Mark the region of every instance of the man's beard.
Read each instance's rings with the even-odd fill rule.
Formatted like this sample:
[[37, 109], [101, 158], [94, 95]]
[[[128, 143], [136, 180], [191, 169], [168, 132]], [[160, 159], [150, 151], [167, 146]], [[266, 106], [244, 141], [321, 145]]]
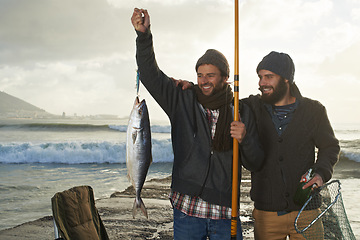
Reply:
[[285, 79], [281, 77], [280, 81], [279, 82], [275, 87], [267, 86], [260, 87], [259, 90], [262, 92], [262, 89], [270, 87], [273, 88], [273, 93], [268, 95], [269, 94], [262, 94], [261, 97], [261, 98], [265, 103], [273, 105], [280, 101], [286, 94], [287, 90], [287, 86], [285, 82]]

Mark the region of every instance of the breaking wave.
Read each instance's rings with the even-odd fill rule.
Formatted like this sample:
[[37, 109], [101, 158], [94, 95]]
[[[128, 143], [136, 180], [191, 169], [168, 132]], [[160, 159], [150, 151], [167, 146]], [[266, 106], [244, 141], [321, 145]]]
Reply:
[[[63, 142], [61, 143], [41, 143], [37, 144], [31, 143], [18, 143], [0, 144], [0, 163], [57, 163], [72, 164], [95, 163], [99, 164], [108, 163], [126, 163], [126, 143], [94, 142]], [[153, 162], [173, 162], [173, 155], [171, 141], [170, 139], [160, 140], [152, 139], [152, 148]]]

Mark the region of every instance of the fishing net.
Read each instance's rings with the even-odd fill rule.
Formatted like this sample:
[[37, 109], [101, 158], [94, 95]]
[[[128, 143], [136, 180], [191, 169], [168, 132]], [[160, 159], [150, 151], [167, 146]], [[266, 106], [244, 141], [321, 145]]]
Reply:
[[339, 180], [334, 180], [319, 188], [314, 189], [310, 197], [299, 212], [295, 221], [295, 228], [297, 232], [302, 234], [307, 240], [319, 240], [323, 239], [334, 240], [354, 240], [356, 239], [353, 233], [348, 219], [346, 213], [344, 205], [342, 200], [340, 182]]

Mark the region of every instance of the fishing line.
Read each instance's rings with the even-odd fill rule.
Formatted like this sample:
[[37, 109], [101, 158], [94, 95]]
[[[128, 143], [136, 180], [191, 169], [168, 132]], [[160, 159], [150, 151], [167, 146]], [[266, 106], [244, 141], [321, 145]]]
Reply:
[[140, 74], [139, 70], [136, 70], [137, 74], [136, 79], [136, 96], [140, 97], [139, 96], [139, 92], [140, 84]]

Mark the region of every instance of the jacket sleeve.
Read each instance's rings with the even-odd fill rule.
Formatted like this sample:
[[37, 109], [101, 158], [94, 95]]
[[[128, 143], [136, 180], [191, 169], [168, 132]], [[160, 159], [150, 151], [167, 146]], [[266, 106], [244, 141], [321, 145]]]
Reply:
[[157, 64], [153, 47], [152, 35], [149, 28], [145, 33], [140, 32], [136, 31], [137, 35], [136, 44], [136, 58], [141, 82], [156, 101], [169, 117], [171, 114], [171, 110], [176, 106], [177, 96], [176, 92], [181, 91], [176, 87], [174, 82], [160, 70]]
[[318, 149], [317, 158], [316, 162], [313, 167], [315, 168], [315, 172], [319, 174], [323, 179], [324, 183], [330, 180], [332, 176], [333, 172], [333, 166], [337, 163], [339, 155], [340, 150], [339, 141], [335, 136], [327, 115], [326, 110], [324, 106], [320, 104], [320, 108], [318, 111], [319, 115], [319, 119], [317, 125], [317, 129], [315, 133], [314, 138], [315, 144]]
[[258, 134], [255, 120], [252, 112], [248, 105], [240, 101], [240, 113], [242, 122], [246, 125], [246, 134], [244, 139], [240, 145], [239, 145], [241, 160], [243, 166], [250, 171], [254, 172], [260, 170], [264, 162], [264, 152], [260, 142]]

